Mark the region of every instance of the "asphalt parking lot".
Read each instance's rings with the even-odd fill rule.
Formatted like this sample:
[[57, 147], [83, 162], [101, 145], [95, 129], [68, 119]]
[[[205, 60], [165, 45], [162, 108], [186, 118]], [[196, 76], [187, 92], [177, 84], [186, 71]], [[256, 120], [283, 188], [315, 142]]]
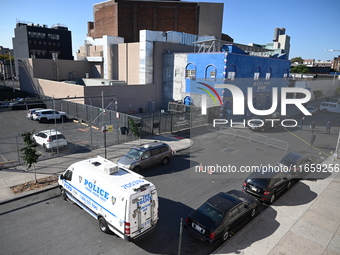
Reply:
[[116, 130], [109, 132], [104, 135], [98, 127], [91, 127], [83, 123], [80, 123], [71, 118], [64, 121], [50, 121], [46, 123], [40, 123], [37, 121], [31, 120], [26, 117], [27, 110], [12, 110], [2, 107], [0, 111], [0, 164], [6, 164], [6, 162], [12, 162], [15, 164], [22, 163], [20, 157], [20, 148], [24, 147], [20, 134], [24, 132], [32, 132], [36, 133], [40, 131], [54, 129], [62, 133], [66, 138], [68, 142], [67, 146], [63, 148], [46, 151], [40, 146], [37, 147], [37, 151], [41, 155], [39, 160], [49, 159], [49, 158], [87, 151], [101, 147], [104, 147], [104, 138], [107, 146], [128, 141], [131, 140], [131, 137], [123, 136]]

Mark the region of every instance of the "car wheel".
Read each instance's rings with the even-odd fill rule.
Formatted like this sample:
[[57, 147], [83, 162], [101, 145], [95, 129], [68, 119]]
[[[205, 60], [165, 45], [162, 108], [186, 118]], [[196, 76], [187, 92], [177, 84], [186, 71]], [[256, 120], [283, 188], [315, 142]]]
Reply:
[[139, 166], [137, 166], [133, 168], [133, 171], [137, 173], [140, 173], [141, 171], [141, 167]]
[[107, 234], [110, 232], [109, 228], [106, 221], [103, 217], [100, 217], [99, 220], [99, 227], [101, 231]]
[[49, 152], [50, 150], [51, 149], [47, 148], [45, 144], [43, 144], [43, 147], [46, 152]]
[[229, 231], [227, 230], [223, 233], [222, 240], [222, 241], [226, 241], [229, 237]]
[[291, 182], [289, 181], [286, 187], [287, 190], [290, 189], [291, 185]]
[[47, 118], [42, 118], [38, 121], [41, 123], [46, 123], [47, 122]]
[[256, 206], [252, 211], [250, 217], [253, 218], [255, 216], [256, 212]]
[[61, 187], [60, 189], [61, 193], [61, 198], [62, 196], [63, 200], [67, 200], [67, 197], [65, 189]]
[[325, 109], [321, 110], [324, 112], [327, 112], [327, 110]]
[[169, 159], [170, 158], [167, 157], [163, 158], [162, 163], [163, 165], [167, 165], [169, 163]]
[[273, 194], [270, 199], [269, 203], [272, 204], [275, 200], [276, 196], [275, 198], [275, 194]]
[[265, 128], [263, 126], [261, 129], [261, 132], [264, 132], [265, 130]]

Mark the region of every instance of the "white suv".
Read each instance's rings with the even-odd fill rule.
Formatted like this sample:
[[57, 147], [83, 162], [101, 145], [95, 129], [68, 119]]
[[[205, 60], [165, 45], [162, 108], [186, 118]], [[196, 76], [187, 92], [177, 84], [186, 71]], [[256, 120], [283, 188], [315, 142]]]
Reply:
[[47, 151], [52, 150], [50, 149], [55, 148], [59, 147], [59, 148], [67, 146], [67, 141], [64, 135], [58, 131], [57, 131], [53, 129], [49, 130], [44, 130], [39, 132], [35, 134], [33, 134], [32, 138], [36, 143], [40, 145]]
[[33, 120], [36, 120], [40, 122], [47, 122], [47, 121], [56, 119], [59, 120], [65, 120], [69, 117], [68, 116], [66, 112], [55, 111], [52, 109], [43, 109], [45, 110], [35, 111], [33, 115]]

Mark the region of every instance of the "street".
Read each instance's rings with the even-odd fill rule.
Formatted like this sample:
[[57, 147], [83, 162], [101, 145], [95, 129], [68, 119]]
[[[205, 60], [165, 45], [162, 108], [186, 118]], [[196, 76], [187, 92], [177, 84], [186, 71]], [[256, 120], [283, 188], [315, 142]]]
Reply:
[[[155, 231], [141, 240], [129, 243], [114, 235], [106, 235], [99, 230], [97, 221], [79, 207], [61, 199], [58, 188], [53, 190], [2, 205], [0, 209], [0, 224], [1, 230], [0, 243], [3, 254], [17, 254], [25, 252], [27, 254], [152, 254], [177, 254], [178, 249], [180, 224], [181, 218], [185, 221], [185, 217], [198, 207], [210, 197], [219, 192], [235, 189], [241, 190], [244, 179], [250, 174], [246, 172], [226, 172], [209, 174], [205, 172], [198, 172], [196, 166], [201, 165], [208, 166], [235, 166], [238, 170], [242, 166], [252, 166], [269, 164], [275, 165], [287, 151], [277, 148], [267, 147], [263, 144], [249, 141], [241, 137], [233, 137], [212, 131], [211, 127], [203, 127], [188, 131], [179, 132], [179, 135], [189, 137], [194, 141], [194, 145], [189, 149], [179, 152], [167, 166], [157, 166], [141, 172], [146, 178], [157, 186], [159, 200], [159, 222]], [[334, 124], [331, 134], [325, 134], [325, 128], [319, 124], [316, 130], [318, 135], [313, 148], [308, 143], [310, 132], [307, 125], [302, 131], [296, 129], [286, 130], [281, 127], [277, 130], [260, 134], [289, 142], [289, 151], [293, 151], [307, 155], [312, 158], [314, 163], [320, 162], [335, 149], [339, 126]], [[183, 227], [183, 236], [181, 250], [182, 254], [210, 254], [222, 244], [220, 242], [210, 246], [191, 237]], [[334, 123], [339, 115], [328, 113], [319, 113], [317, 119], [320, 123], [329, 119]], [[274, 210], [270, 207], [260, 204], [257, 214], [265, 210]], [[262, 236], [258, 236], [259, 240], [274, 233], [276, 229], [271, 229]], [[275, 219], [275, 211], [269, 214]], [[311, 199], [306, 199], [302, 203], [308, 203]], [[324, 178], [328, 175], [319, 176], [315, 178]], [[308, 193], [308, 185], [304, 189]], [[247, 129], [243, 132], [253, 132]], [[294, 207], [294, 201], [289, 205]]]

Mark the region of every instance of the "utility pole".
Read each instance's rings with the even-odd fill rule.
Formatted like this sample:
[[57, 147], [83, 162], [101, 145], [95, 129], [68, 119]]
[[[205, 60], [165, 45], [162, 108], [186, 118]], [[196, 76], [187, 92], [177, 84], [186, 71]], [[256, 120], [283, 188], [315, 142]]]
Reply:
[[11, 73], [12, 87], [14, 93], [15, 91], [14, 84], [13, 73], [12, 64], [11, 57], [11, 53], [9, 49], [9, 57], [10, 65]]

